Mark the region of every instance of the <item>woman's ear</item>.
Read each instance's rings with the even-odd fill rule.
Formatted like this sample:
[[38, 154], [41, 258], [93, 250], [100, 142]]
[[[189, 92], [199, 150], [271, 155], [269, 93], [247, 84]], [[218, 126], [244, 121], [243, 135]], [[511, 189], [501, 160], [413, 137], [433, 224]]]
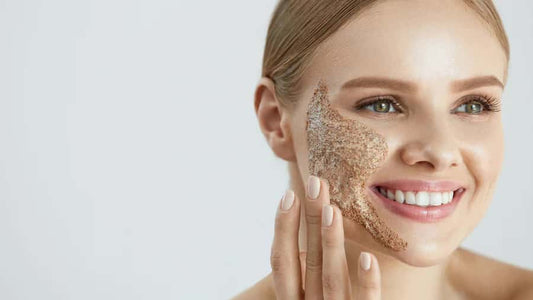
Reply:
[[279, 157], [287, 161], [296, 161], [296, 159], [290, 127], [288, 111], [283, 107], [276, 97], [274, 81], [263, 76], [260, 80], [256, 88], [254, 105], [260, 128], [273, 152]]

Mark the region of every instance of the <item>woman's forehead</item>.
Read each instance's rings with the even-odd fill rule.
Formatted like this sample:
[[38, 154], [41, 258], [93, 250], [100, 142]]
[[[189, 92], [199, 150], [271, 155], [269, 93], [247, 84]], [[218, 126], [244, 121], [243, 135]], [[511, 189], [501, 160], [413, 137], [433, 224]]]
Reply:
[[459, 2], [450, 6], [450, 1], [441, 1], [449, 4], [437, 8], [434, 1], [384, 1], [366, 11], [341, 28], [318, 47], [302, 80], [312, 84], [319, 78], [327, 77], [333, 84], [342, 84], [339, 81], [362, 76], [383, 76], [414, 81], [421, 83], [439, 83], [477, 76], [494, 76], [503, 82], [507, 61], [504, 51], [488, 25], [482, 22], [476, 13]]

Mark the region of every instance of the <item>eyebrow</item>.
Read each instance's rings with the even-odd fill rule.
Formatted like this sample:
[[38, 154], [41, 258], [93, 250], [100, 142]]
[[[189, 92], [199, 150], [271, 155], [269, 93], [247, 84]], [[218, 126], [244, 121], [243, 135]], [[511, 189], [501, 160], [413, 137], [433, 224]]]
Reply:
[[455, 81], [451, 86], [451, 90], [454, 92], [459, 92], [464, 91], [486, 86], [500, 86], [503, 90], [504, 85], [499, 79], [494, 76], [479, 76], [481, 77], [476, 77], [468, 79]]
[[414, 92], [418, 89], [414, 83], [395, 79], [380, 77], [359, 77], [354, 79], [353, 79], [346, 82], [342, 85], [341, 89], [373, 87], [382, 88], [389, 88], [408, 93], [410, 92]]
[[[382, 88], [389, 88], [397, 90], [401, 92], [410, 93], [414, 93], [418, 90], [416, 84], [412, 82], [389, 78], [381, 77], [359, 77], [345, 82], [340, 89], [373, 87]], [[482, 76], [466, 79], [454, 81], [451, 85], [451, 92], [458, 92], [486, 86], [500, 86], [503, 90], [504, 86], [502, 82], [494, 76], [490, 75], [491, 76]]]

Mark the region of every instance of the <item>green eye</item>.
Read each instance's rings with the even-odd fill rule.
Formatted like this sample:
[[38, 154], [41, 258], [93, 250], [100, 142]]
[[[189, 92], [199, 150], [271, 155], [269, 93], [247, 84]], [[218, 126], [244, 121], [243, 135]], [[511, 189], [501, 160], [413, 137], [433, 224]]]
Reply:
[[391, 104], [390, 100], [385, 99], [381, 99], [368, 104], [362, 108], [370, 108], [368, 109], [375, 111], [373, 112], [381, 113], [396, 112], [395, 107]]
[[472, 101], [463, 104], [457, 108], [457, 112], [463, 112], [471, 114], [479, 114], [483, 111], [483, 107], [484, 108], [482, 103], [478, 101]]

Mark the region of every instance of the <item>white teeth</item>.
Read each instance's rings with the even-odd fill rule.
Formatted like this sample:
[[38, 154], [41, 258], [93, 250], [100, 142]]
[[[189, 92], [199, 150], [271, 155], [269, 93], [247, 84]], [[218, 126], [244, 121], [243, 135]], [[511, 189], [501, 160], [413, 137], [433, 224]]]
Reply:
[[398, 190], [396, 190], [395, 195], [395, 200], [400, 203], [404, 203], [404, 193], [402, 191]]
[[389, 190], [380, 186], [378, 189], [381, 194], [389, 199], [402, 203], [420, 206], [422, 207], [431, 206], [436, 206], [448, 204], [452, 201], [454, 195], [454, 191], [444, 192], [431, 192], [423, 191], [417, 192], [409, 191], [405, 192], [400, 190]]
[[415, 194], [416, 193], [408, 191], [410, 192], [406, 192], [405, 195], [406, 201], [404, 201], [408, 204], [416, 204], [416, 201]]
[[[443, 193], [439, 192], [433, 192], [429, 193], [429, 204], [433, 206], [438, 206], [442, 204]], [[447, 193], [446, 193], [447, 195], [449, 194]]]
[[429, 205], [429, 196], [427, 192], [423, 191], [416, 193], [416, 205], [421, 206], [425, 206]]
[[449, 197], [449, 193], [447, 192], [445, 192], [441, 194], [441, 201], [442, 205], [447, 204], [448, 202]]
[[[454, 196], [454, 191], [449, 191], [451, 192], [443, 193], [443, 204], [446, 204], [451, 202]], [[445, 196], [447, 197], [444, 197]]]

